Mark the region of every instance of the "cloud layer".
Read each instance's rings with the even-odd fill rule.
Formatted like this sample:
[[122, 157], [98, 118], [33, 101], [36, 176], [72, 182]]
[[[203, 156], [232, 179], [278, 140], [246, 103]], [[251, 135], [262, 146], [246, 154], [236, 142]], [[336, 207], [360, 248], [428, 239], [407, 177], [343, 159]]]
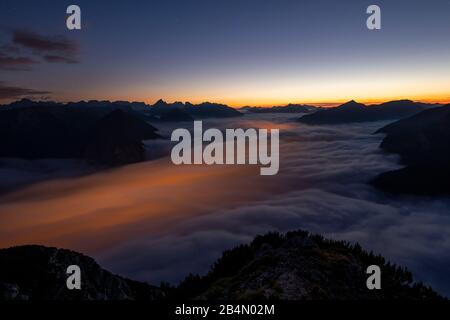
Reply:
[[[264, 194], [262, 200], [250, 202], [232, 209], [210, 208], [209, 214], [179, 221], [171, 233], [158, 236], [148, 236], [126, 242], [121, 246], [99, 255], [101, 262], [116, 272], [135, 278], [156, 283], [163, 280], [177, 283], [189, 272], [206, 273], [213, 261], [218, 258], [223, 250], [240, 243], [249, 242], [254, 235], [274, 230], [287, 231], [300, 228], [333, 238], [359, 242], [365, 247], [383, 255], [395, 262], [410, 268], [417, 277], [444, 293], [450, 294], [450, 277], [445, 270], [450, 270], [450, 230], [449, 199], [404, 198], [389, 198], [365, 183], [378, 173], [398, 167], [396, 157], [383, 155], [378, 148], [381, 137], [370, 134], [385, 123], [374, 124], [309, 127], [297, 123], [283, 132], [282, 155], [280, 175], [266, 182], [277, 186], [276, 191]], [[233, 190], [238, 195], [240, 190]]]
[[[27, 243], [37, 243], [70, 248], [94, 256], [101, 265], [119, 274], [157, 284], [161, 281], [178, 282], [190, 272], [205, 273], [224, 250], [240, 243], [249, 242], [255, 235], [275, 230], [283, 231], [303, 229], [333, 238], [359, 242], [365, 247], [411, 269], [417, 278], [450, 296], [450, 278], [446, 271], [450, 269], [450, 219], [448, 198], [390, 197], [372, 188], [367, 182], [379, 173], [398, 167], [397, 157], [384, 155], [378, 147], [382, 137], [372, 134], [382, 123], [312, 127], [287, 121], [290, 116], [248, 115], [237, 120], [211, 120], [203, 125], [218, 127], [281, 127], [280, 172], [275, 176], [259, 176], [257, 167], [229, 166], [174, 166], [167, 157], [85, 177], [41, 183], [0, 198], [0, 216], [5, 222], [0, 228], [0, 243], [4, 246]], [[17, 177], [20, 166], [2, 169], [2, 182], [8, 173]], [[171, 131], [168, 127], [160, 130], [165, 133]]]

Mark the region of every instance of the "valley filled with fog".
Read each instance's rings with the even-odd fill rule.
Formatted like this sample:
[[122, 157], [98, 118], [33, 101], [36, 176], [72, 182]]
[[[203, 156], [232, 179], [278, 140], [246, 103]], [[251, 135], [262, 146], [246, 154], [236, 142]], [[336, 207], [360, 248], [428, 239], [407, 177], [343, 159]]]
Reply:
[[161, 281], [176, 283], [190, 273], [205, 273], [223, 251], [241, 243], [247, 243], [256, 235], [271, 231], [307, 230], [330, 238], [358, 242], [364, 247], [410, 269], [417, 279], [431, 285], [442, 294], [450, 295], [450, 276], [446, 272], [450, 267], [450, 232], [449, 197], [432, 197], [390, 196], [375, 189], [367, 183], [381, 172], [399, 168], [397, 156], [385, 154], [379, 147], [383, 135], [373, 133], [388, 123], [384, 121], [356, 124], [320, 125], [311, 126], [294, 121], [297, 116], [290, 114], [247, 114], [240, 118], [204, 120], [205, 127], [228, 128], [280, 128], [280, 171], [276, 176], [259, 176], [259, 166], [191, 165], [174, 166], [170, 159], [170, 133], [176, 127], [192, 128], [192, 122], [156, 124], [162, 138], [145, 142], [148, 161], [99, 172], [79, 161], [56, 162], [51, 160], [29, 161], [13, 159], [2, 160], [1, 175], [0, 217], [4, 222], [0, 227], [0, 243], [2, 247], [33, 243], [69, 248], [91, 255], [104, 267], [116, 273], [135, 279], [157, 284]]

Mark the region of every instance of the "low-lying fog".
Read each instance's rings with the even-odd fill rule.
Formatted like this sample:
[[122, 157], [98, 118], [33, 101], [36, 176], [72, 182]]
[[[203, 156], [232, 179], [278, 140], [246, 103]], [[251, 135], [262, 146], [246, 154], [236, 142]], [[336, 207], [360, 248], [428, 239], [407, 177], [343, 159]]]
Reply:
[[[168, 156], [155, 160], [76, 178], [60, 179], [37, 183], [0, 197], [0, 247], [34, 243], [70, 248], [93, 256], [103, 267], [122, 275], [156, 284], [162, 281], [177, 282], [190, 272], [205, 273], [222, 251], [240, 243], [249, 242], [254, 235], [276, 230], [283, 231], [302, 229], [321, 234], [327, 237], [359, 242], [362, 246], [409, 268], [415, 276], [444, 294], [450, 295], [450, 198], [403, 197], [397, 198], [389, 197], [373, 189], [366, 182], [377, 174], [398, 167], [396, 157], [383, 154], [378, 147], [383, 136], [371, 134], [377, 129], [383, 126], [384, 122], [329, 126], [309, 126], [290, 121], [295, 115], [247, 115], [239, 119], [211, 120], [205, 124], [215, 127], [261, 127], [280, 128], [280, 170], [277, 176], [259, 176], [259, 166], [174, 166]], [[21, 166], [13, 160], [7, 160], [0, 169], [1, 186], [4, 190], [18, 177], [25, 181], [31, 169], [26, 163]], [[167, 141], [146, 142], [150, 153], [160, 156], [161, 150], [169, 150]], [[157, 125], [169, 137], [172, 127]], [[185, 123], [190, 129], [193, 123]]]

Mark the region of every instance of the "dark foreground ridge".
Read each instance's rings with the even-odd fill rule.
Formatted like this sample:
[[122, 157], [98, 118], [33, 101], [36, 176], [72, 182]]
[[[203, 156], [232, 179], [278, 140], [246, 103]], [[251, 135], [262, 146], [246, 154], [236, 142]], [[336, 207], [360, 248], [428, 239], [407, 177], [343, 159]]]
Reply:
[[[130, 280], [113, 274], [101, 268], [92, 258], [70, 250], [33, 245], [14, 247], [0, 250], [0, 299], [5, 300], [153, 300], [161, 298], [162, 293], [159, 288], [140, 282]], [[77, 265], [82, 269], [81, 290], [68, 290], [66, 284], [67, 277], [66, 270], [69, 265]]]
[[[351, 245], [345, 242], [329, 240], [317, 235], [311, 235], [303, 231], [298, 231], [285, 234], [271, 233], [262, 236], [258, 236], [248, 245], [241, 245], [224, 252], [221, 258], [216, 261], [207, 275], [203, 276], [190, 275], [177, 287], [162, 284], [160, 288], [114, 275], [98, 266], [93, 259], [73, 251], [39, 246], [23, 246], [0, 250], [0, 299], [63, 300], [170, 300], [187, 299], [248, 300], [257, 299], [322, 300], [397, 299], [420, 300], [443, 299], [430, 288], [418, 283], [413, 282], [411, 273], [405, 269], [389, 264], [384, 258], [365, 251], [358, 245]], [[66, 268], [74, 263], [82, 269], [82, 290], [67, 290], [66, 285]], [[382, 290], [368, 290], [366, 286], [366, 268], [374, 263], [381, 268], [382, 282]]]
[[393, 193], [406, 193], [428, 195], [441, 195], [450, 194], [450, 104], [440, 107], [427, 110], [408, 118], [400, 120], [382, 128], [375, 133], [386, 133], [380, 147], [384, 150], [391, 153], [396, 153], [400, 155], [402, 164], [407, 166], [404, 168], [383, 173], [373, 180], [372, 184], [381, 189]]
[[[229, 251], [225, 251], [206, 276], [202, 277], [192, 275], [186, 278], [174, 292], [182, 297], [192, 297], [198, 299], [270, 299], [293, 300], [324, 300], [407, 299], [436, 299], [440, 296], [430, 288], [413, 282], [412, 274], [405, 269], [391, 264], [382, 257], [364, 251], [358, 244], [354, 245], [341, 241], [328, 240], [319, 235], [311, 235], [303, 230], [282, 235], [278, 233], [272, 233], [256, 237], [251, 244], [239, 246]], [[366, 270], [369, 265], [377, 265], [381, 268], [382, 280], [382, 290], [368, 290], [366, 284], [367, 277]]]

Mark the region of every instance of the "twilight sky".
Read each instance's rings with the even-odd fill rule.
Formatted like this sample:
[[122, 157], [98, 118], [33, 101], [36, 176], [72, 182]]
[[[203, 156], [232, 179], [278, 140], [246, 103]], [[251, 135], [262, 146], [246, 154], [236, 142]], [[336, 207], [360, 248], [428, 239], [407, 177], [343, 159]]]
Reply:
[[[100, 1], [2, 0], [0, 4], [0, 103], [27, 97], [56, 99], [65, 101], [86, 99], [137, 100], [152, 103], [160, 98], [170, 101], [211, 101], [227, 103], [234, 106], [294, 103], [335, 103], [353, 99], [367, 103], [400, 98], [410, 98], [416, 100], [450, 102], [450, 0], [345, 1], [262, 0], [160, 0]], [[372, 32], [366, 28], [366, 7], [377, 3], [382, 9], [382, 30]], [[71, 4], [80, 5], [82, 13], [82, 31], [66, 30], [66, 7]]]

